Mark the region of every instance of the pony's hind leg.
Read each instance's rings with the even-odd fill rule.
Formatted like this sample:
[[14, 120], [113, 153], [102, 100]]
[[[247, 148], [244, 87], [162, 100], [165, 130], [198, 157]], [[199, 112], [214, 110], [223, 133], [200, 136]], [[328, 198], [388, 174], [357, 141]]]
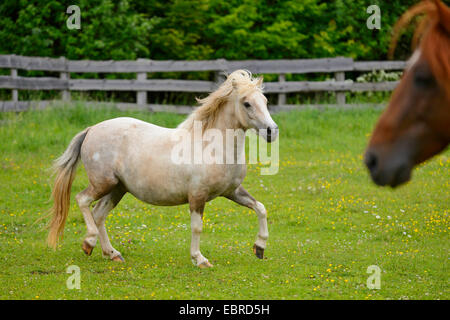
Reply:
[[122, 186], [118, 186], [111, 191], [111, 192], [100, 199], [96, 204], [93, 210], [93, 216], [98, 229], [98, 235], [100, 242], [103, 256], [115, 261], [123, 262], [124, 260], [120, 252], [113, 248], [108, 237], [105, 225], [105, 221], [108, 214], [120, 201], [126, 192]]
[[203, 197], [194, 196], [190, 196], [189, 201], [191, 216], [191, 246], [190, 251], [192, 262], [197, 266], [201, 268], [208, 268], [214, 266], [200, 253], [200, 236], [202, 232], [203, 226], [203, 213], [206, 199]]
[[268, 238], [267, 215], [266, 209], [263, 204], [259, 202], [254, 198], [240, 185], [232, 194], [225, 196], [229, 199], [241, 205], [248, 207], [252, 209], [257, 213], [259, 224], [259, 229], [255, 243], [253, 249], [256, 256], [261, 259], [264, 257], [264, 250], [266, 247], [266, 242]]
[[109, 192], [113, 188], [116, 183], [112, 185], [95, 188], [91, 183], [89, 187], [77, 194], [76, 200], [81, 211], [83, 215], [87, 228], [87, 235], [84, 240], [82, 248], [87, 255], [91, 255], [92, 251], [96, 244], [97, 238], [99, 231], [97, 227], [90, 209], [90, 205], [95, 201], [99, 199]]

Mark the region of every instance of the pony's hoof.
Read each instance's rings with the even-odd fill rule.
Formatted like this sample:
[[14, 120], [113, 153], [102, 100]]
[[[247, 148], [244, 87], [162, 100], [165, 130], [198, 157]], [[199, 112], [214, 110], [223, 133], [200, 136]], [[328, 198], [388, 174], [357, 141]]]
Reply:
[[84, 241], [82, 245], [82, 249], [86, 255], [90, 256], [91, 255], [94, 248], [95, 247], [93, 247], [86, 241]]
[[258, 246], [255, 244], [254, 243], [253, 250], [253, 251], [257, 258], [262, 259], [264, 258], [264, 248], [262, 248]]
[[124, 258], [120, 255], [118, 255], [110, 259], [113, 261], [120, 262], [125, 262]]
[[209, 268], [213, 267], [213, 266], [210, 262], [206, 260], [207, 261], [205, 261], [198, 265], [198, 267], [202, 269]]

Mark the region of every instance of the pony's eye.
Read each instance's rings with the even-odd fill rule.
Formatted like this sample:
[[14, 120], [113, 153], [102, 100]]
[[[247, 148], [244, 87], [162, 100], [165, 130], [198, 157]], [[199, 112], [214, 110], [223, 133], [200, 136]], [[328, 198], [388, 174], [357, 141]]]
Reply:
[[251, 107], [250, 103], [246, 102], [244, 102], [244, 106], [247, 108], [250, 108]]

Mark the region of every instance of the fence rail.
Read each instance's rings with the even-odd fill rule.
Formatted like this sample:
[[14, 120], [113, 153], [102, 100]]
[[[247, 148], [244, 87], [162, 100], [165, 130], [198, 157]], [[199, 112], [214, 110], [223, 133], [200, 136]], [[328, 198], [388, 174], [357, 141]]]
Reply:
[[[228, 61], [223, 59], [198, 61], [159, 61], [144, 59], [140, 59], [133, 61], [111, 61], [69, 60], [63, 57], [57, 58], [27, 57], [14, 55], [0, 55], [0, 69], [10, 69], [10, 76], [0, 76], [0, 88], [12, 90], [12, 103], [3, 103], [3, 111], [13, 109], [19, 105], [23, 107], [24, 103], [19, 103], [18, 90], [55, 90], [62, 91], [62, 100], [70, 100], [70, 91], [136, 91], [136, 105], [147, 105], [147, 92], [209, 92], [214, 90], [223, 79], [222, 72], [228, 73], [238, 69], [246, 69], [259, 74], [278, 74], [278, 82], [265, 82], [265, 92], [278, 94], [278, 106], [286, 105], [286, 94], [296, 92], [306, 92], [319, 91], [336, 92], [337, 104], [345, 104], [345, 92], [374, 91], [392, 91], [399, 82], [359, 83], [345, 79], [345, 72], [357, 71], [361, 72], [375, 70], [402, 70], [405, 66], [405, 61], [373, 61], [363, 62], [343, 57], [319, 59], [273, 60], [256, 60]], [[162, 72], [197, 72], [199, 71], [211, 71], [216, 73], [216, 81], [183, 80], [165, 79], [147, 79], [147, 73]], [[71, 79], [70, 73], [137, 73], [136, 79]], [[285, 74], [306, 74], [309, 73], [334, 73], [334, 81], [286, 81]], [[59, 77], [26, 77], [18, 76], [18, 70], [34, 70], [55, 72], [59, 73]]]

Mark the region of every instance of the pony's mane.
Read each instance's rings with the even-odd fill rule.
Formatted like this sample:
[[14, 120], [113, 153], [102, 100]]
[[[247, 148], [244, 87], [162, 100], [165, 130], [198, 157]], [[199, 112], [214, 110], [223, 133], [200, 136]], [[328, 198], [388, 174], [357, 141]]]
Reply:
[[422, 16], [421, 19], [416, 20], [416, 25], [412, 41], [412, 50], [419, 48], [421, 52], [429, 64], [432, 72], [438, 82], [446, 88], [450, 94], [450, 30], [447, 29], [450, 24], [450, 10], [439, 0], [425, 0], [413, 6], [400, 17], [393, 29], [393, 36], [390, 45], [388, 55], [389, 59], [393, 58], [396, 46], [402, 32], [412, 21], [416, 16]]
[[232, 94], [235, 89], [240, 96], [256, 90], [262, 92], [263, 89], [262, 84], [262, 78], [254, 78], [249, 70], [237, 70], [228, 75], [226, 80], [220, 85], [218, 89], [202, 99], [197, 98], [197, 102], [201, 105], [196, 110], [191, 113], [187, 119], [177, 127], [189, 130], [193, 128], [194, 121], [201, 121], [203, 130], [207, 129], [212, 127], [216, 120], [220, 110], [228, 101], [232, 95]]

